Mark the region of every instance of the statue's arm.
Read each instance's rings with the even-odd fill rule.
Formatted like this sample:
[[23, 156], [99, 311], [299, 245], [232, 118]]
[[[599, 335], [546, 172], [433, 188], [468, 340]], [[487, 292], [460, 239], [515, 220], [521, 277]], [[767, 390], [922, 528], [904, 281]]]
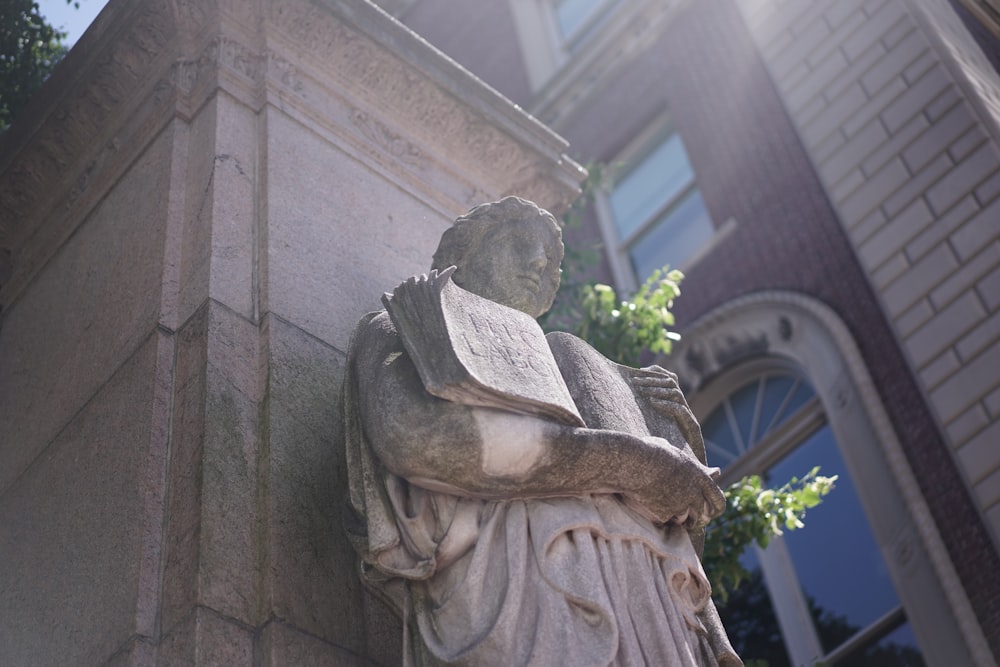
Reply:
[[388, 317], [383, 314], [369, 322], [356, 352], [358, 391], [365, 433], [376, 455], [389, 470], [417, 485], [475, 497], [506, 498], [604, 493], [622, 493], [635, 499], [661, 521], [692, 516], [704, 519], [720, 513], [725, 502], [708, 469], [689, 454], [657, 438], [641, 438], [621, 432], [570, 427], [543, 419], [486, 408], [475, 408], [439, 399], [426, 392]]

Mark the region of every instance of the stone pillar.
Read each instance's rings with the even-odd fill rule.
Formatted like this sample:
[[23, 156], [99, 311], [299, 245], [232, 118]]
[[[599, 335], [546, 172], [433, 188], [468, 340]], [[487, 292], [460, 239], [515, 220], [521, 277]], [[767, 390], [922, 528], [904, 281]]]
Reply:
[[0, 139], [0, 611], [0, 664], [390, 664], [398, 661], [399, 625], [383, 605], [362, 590], [341, 524], [344, 484], [337, 407], [347, 336], [360, 315], [378, 306], [380, 291], [426, 269], [440, 231], [469, 206], [507, 194], [518, 194], [558, 211], [573, 197], [582, 171], [562, 155], [566, 143], [369, 3], [344, 0], [113, 0], [23, 115]]

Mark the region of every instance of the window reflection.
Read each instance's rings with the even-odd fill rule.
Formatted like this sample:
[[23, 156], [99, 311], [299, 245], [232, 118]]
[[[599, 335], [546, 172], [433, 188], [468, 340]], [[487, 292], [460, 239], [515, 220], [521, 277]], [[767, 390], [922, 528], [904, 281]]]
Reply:
[[919, 650], [912, 628], [908, 623], [904, 623], [879, 641], [861, 651], [855, 656], [851, 656], [838, 664], [848, 667], [923, 667], [925, 663]]
[[740, 562], [750, 575], [730, 596], [725, 603], [717, 602], [721, 620], [734, 647], [744, 660], [766, 661], [769, 667], [791, 667], [791, 663], [781, 635], [779, 624], [763, 576], [755, 549], [750, 549], [740, 558]]
[[623, 259], [627, 256], [637, 279], [642, 280], [666, 264], [677, 269], [709, 243], [715, 230], [704, 200], [696, 185], [694, 172], [690, 163], [681, 137], [668, 126], [660, 132], [647, 150], [631, 161], [627, 169], [617, 180], [607, 199]]
[[742, 387], [725, 398], [720, 406], [701, 423], [709, 464], [723, 468], [753, 447], [815, 397], [812, 387], [798, 379], [786, 374], [766, 374]]
[[616, 183], [615, 189], [609, 198], [619, 232], [623, 238], [629, 236], [644, 222], [656, 214], [664, 204], [674, 198], [693, 181], [694, 177], [680, 135], [672, 134], [652, 151]]
[[780, 484], [819, 465], [823, 475], [839, 475], [836, 488], [818, 507], [810, 509], [805, 520], [809, 530], [787, 531], [783, 539], [794, 563], [800, 586], [805, 594], [825, 651], [831, 651], [861, 628], [866, 627], [899, 605], [899, 601], [859, 500], [854, 486], [829, 427], [825, 425], [767, 472], [768, 481]]
[[572, 37], [577, 31], [581, 29], [588, 20], [594, 16], [605, 0], [557, 0], [555, 4], [555, 14], [561, 36], [565, 39]]
[[651, 227], [631, 248], [630, 254], [636, 275], [644, 278], [667, 264], [673, 267], [680, 266], [708, 243], [714, 233], [714, 229], [700, 192], [696, 190], [691, 193], [673, 209], [666, 212]]

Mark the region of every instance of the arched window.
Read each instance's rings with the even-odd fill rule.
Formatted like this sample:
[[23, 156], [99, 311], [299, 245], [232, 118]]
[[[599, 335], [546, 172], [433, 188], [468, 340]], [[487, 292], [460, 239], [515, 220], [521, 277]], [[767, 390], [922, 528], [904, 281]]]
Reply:
[[708, 461], [723, 468], [722, 485], [755, 473], [777, 486], [820, 465], [823, 474], [840, 476], [836, 488], [821, 505], [807, 513], [805, 530], [788, 532], [766, 550], [749, 553], [744, 564], [758, 575], [740, 593], [751, 605], [726, 623], [730, 636], [754, 645], [745, 657], [768, 657], [772, 666], [785, 663], [813, 665], [817, 660], [846, 665], [915, 664], [906, 648], [918, 646], [927, 665], [975, 664], [990, 652], [939, 535], [929, 517], [929, 511], [856, 344], [843, 322], [825, 305], [810, 297], [788, 292], [765, 292], [732, 299], [687, 328], [666, 365], [679, 374], [681, 383], [706, 436]]
[[770, 666], [812, 664], [821, 660], [830, 665], [924, 665], [920, 651], [833, 434], [825, 418], [822, 405], [811, 385], [779, 363], [771, 363], [765, 358], [733, 370], [712, 383], [730, 390], [701, 422], [709, 463], [724, 468], [723, 484], [748, 474], [760, 474], [768, 485], [780, 485], [818, 465], [824, 475], [838, 475], [836, 490], [806, 516], [807, 528], [772, 540], [767, 550], [755, 549], [744, 557], [744, 564], [752, 574], [749, 590], [739, 592], [719, 611], [734, 629], [733, 640], [748, 658], [765, 658]]

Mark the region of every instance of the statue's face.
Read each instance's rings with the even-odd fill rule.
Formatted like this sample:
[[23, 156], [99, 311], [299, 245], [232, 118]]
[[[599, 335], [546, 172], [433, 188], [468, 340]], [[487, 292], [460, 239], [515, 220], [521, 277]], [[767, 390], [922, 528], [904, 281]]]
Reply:
[[468, 291], [536, 317], [548, 311], [559, 285], [559, 241], [550, 228], [540, 219], [499, 224], [487, 234], [482, 243], [465, 258], [455, 276], [455, 282]]

